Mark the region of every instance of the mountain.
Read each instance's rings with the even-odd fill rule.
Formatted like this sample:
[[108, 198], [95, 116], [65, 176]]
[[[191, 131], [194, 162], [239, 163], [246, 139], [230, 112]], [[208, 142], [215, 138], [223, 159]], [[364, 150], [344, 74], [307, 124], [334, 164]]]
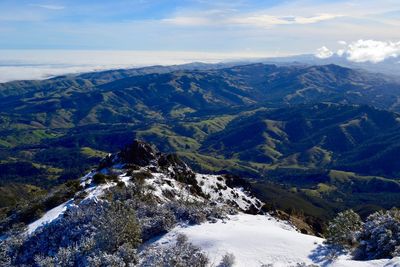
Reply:
[[[247, 116], [241, 116], [233, 120], [222, 130], [214, 134], [209, 135], [199, 150], [208, 154], [216, 153], [246, 161], [282, 166], [292, 166], [342, 168], [353, 171], [352, 166], [356, 166], [378, 159], [373, 147], [383, 142], [378, 150], [382, 149], [381, 160], [388, 162], [375, 171], [379, 173], [383, 173], [388, 176], [397, 177], [400, 173], [395, 163], [390, 161], [391, 154], [385, 153], [383, 146], [395, 153], [398, 149], [396, 144], [400, 133], [400, 118], [397, 114], [367, 106], [354, 106], [326, 103], [311, 105], [301, 105], [293, 107], [259, 111]], [[360, 172], [370, 173], [374, 172], [367, 165], [358, 167]]]
[[32, 199], [41, 198], [55, 188], [62, 187], [67, 182], [81, 176], [96, 165], [98, 161], [110, 152], [116, 152], [134, 138], [148, 141], [157, 145], [161, 151], [175, 152], [197, 171], [212, 174], [231, 173], [256, 180], [257, 194], [285, 211], [300, 210], [318, 220], [325, 221], [344, 208], [354, 208], [366, 215], [380, 208], [388, 208], [397, 205], [399, 168], [393, 159], [398, 157], [399, 123], [399, 83], [392, 78], [333, 65], [320, 66], [255, 64], [233, 66], [221, 65], [196, 65], [156, 67], [128, 70], [118, 70], [59, 77], [43, 81], [18, 81], [0, 85], [0, 187], [0, 218], [7, 217], [17, 206], [29, 206]]
[[[395, 264], [399, 259], [382, 259], [360, 262], [351, 259], [351, 255], [345, 254], [332, 261], [330, 254], [334, 251], [326, 244], [324, 239], [302, 233], [293, 225], [294, 217], [289, 221], [279, 219], [265, 212], [262, 201], [251, 195], [247, 182], [239, 178], [228, 175], [210, 175], [196, 173], [174, 154], [162, 154], [150, 144], [138, 141], [134, 141], [117, 153], [107, 155], [97, 167], [75, 182], [79, 185], [72, 191], [72, 195], [68, 198], [53, 199], [52, 206], [24, 226], [19, 225], [0, 237], [1, 266], [44, 266], [48, 265], [69, 266], [192, 266], [207, 267], [219, 262], [221, 266], [260, 266], [260, 264], [277, 264], [285, 266], [305, 266], [312, 264], [318, 266], [352, 266], [356, 264], [378, 266]], [[12, 225], [15, 216], [8, 221]]]
[[373, 73], [379, 73], [393, 77], [397, 77], [400, 69], [399, 59], [397, 57], [393, 57], [387, 58], [380, 62], [357, 62], [348, 60], [345, 56], [334, 55], [328, 58], [319, 58], [312, 54], [305, 54], [301, 55], [273, 58], [257, 59], [256, 62], [262, 62], [266, 64], [289, 65], [307, 65], [311, 66], [320, 65], [326, 65], [333, 64], [348, 68], [362, 70], [367, 71]]
[[[144, 243], [164, 234], [179, 224], [193, 225], [206, 221], [215, 221], [240, 212], [250, 214], [261, 213], [262, 202], [249, 195], [247, 182], [237, 177], [229, 176], [200, 174], [194, 172], [174, 154], [162, 154], [149, 144], [143, 142], [135, 141], [117, 153], [108, 155], [101, 161], [98, 167], [82, 177], [74, 188], [69, 187], [69, 197], [65, 198], [64, 192], [56, 191], [50, 203], [48, 198], [39, 203], [31, 203], [31, 208], [34, 207], [36, 216], [31, 217], [22, 210], [15, 212], [3, 222], [1, 239], [6, 241], [0, 243], [2, 250], [8, 257], [2, 257], [1, 261], [8, 261], [13, 266], [42, 264], [45, 260], [40, 256], [61, 252], [67, 246], [77, 244], [90, 237], [96, 242], [107, 242], [95, 245], [101, 246], [100, 254], [96, 256], [95, 247], [90, 256], [81, 255], [87, 263], [79, 263], [77, 258], [68, 260], [80, 266], [88, 264], [93, 265], [92, 257], [98, 257], [113, 246], [120, 246], [122, 238], [127, 238], [129, 244]], [[96, 231], [105, 234], [99, 221], [107, 224], [105, 231], [123, 231], [114, 233], [122, 236], [110, 236], [105, 240], [97, 240]], [[133, 224], [137, 219], [140, 224], [140, 236], [134, 240], [122, 235], [127, 231], [136, 231]], [[20, 238], [19, 249], [3, 250], [8, 244], [8, 239], [13, 244], [11, 237]], [[115, 221], [110, 218], [110, 211], [115, 216], [124, 216]], [[45, 206], [44, 213], [38, 215], [39, 210]], [[60, 259], [59, 264], [66, 266], [64, 260]], [[17, 224], [22, 222], [27, 224], [23, 227]], [[129, 253], [136, 253], [132, 249]], [[144, 260], [151, 260], [144, 256]]]

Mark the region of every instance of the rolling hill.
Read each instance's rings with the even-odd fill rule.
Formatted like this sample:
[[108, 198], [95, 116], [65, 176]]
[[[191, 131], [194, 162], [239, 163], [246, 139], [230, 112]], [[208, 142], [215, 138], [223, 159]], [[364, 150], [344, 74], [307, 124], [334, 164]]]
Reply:
[[[117, 151], [134, 137], [154, 143], [163, 151], [176, 152], [198, 171], [213, 173], [233, 173], [256, 179], [257, 187], [286, 196], [287, 203], [280, 202], [283, 208], [290, 208], [289, 203], [299, 203], [298, 208], [318, 217], [326, 216], [349, 205], [365, 210], [375, 210], [380, 207], [388, 208], [398, 203], [398, 181], [400, 170], [394, 159], [399, 157], [400, 150], [399, 107], [400, 85], [396, 79], [334, 65], [312, 66], [282, 66], [263, 64], [255, 64], [234, 66], [195, 65], [156, 67], [128, 70], [118, 70], [59, 77], [43, 81], [20, 81], [0, 84], [0, 168], [1, 190], [11, 192], [2, 198], [0, 207], [6, 212], [17, 203], [28, 203], [29, 199], [42, 196], [43, 192], [82, 175], [107, 153]], [[16, 194], [23, 196], [17, 202]]]

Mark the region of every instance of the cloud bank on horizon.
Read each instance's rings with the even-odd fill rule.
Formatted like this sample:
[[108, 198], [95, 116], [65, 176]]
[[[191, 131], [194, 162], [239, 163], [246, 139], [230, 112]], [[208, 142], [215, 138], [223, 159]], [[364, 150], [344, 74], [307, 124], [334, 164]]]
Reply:
[[96, 50], [0, 50], [0, 83], [16, 80], [25, 80], [44, 79], [66, 74], [74, 74], [86, 72], [139, 67], [155, 65], [173, 65], [190, 63], [194, 62], [213, 63], [228, 61], [237, 61], [257, 58], [258, 54], [246, 53], [217, 53], [195, 52], [153, 51], [108, 51], [104, 50], [100, 51]]
[[342, 46], [337, 52], [333, 52], [325, 46], [318, 49], [315, 54], [316, 57], [322, 59], [326, 59], [336, 55], [340, 57], [344, 56], [350, 61], [360, 63], [366, 62], [377, 63], [381, 62], [389, 58], [397, 58], [400, 54], [400, 42], [390, 42], [371, 40], [358, 40], [348, 44], [344, 41], [337, 42]]

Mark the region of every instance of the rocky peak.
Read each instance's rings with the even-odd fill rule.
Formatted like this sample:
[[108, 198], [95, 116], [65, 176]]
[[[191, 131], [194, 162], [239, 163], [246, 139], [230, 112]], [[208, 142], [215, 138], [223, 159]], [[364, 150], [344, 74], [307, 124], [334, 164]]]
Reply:
[[142, 167], [149, 165], [156, 160], [159, 153], [156, 149], [149, 144], [145, 142], [134, 140], [133, 143], [126, 146], [118, 153], [118, 157], [121, 162], [127, 164], [134, 164]]
[[133, 177], [133, 182], [138, 177], [144, 178], [144, 183], [154, 189], [154, 195], [158, 197], [161, 201], [166, 201], [166, 199], [180, 199], [188, 196], [192, 199], [213, 201], [216, 203], [223, 203], [250, 213], [258, 213], [262, 205], [260, 201], [247, 194], [250, 188], [247, 182], [238, 177], [230, 175], [212, 175], [195, 173], [190, 167], [175, 154], [165, 154], [160, 152], [150, 144], [136, 140], [133, 143], [126, 146], [118, 153], [108, 155], [100, 164], [98, 171], [102, 173], [117, 173], [126, 180], [128, 176]]

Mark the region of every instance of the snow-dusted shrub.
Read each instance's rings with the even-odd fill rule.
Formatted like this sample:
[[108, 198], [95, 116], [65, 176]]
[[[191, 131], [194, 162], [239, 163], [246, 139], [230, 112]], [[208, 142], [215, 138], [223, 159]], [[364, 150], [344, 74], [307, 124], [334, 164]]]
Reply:
[[348, 249], [352, 248], [357, 245], [356, 237], [362, 227], [362, 222], [360, 216], [352, 210], [348, 210], [338, 214], [329, 224], [327, 230], [326, 237], [327, 237], [326, 241], [328, 244], [337, 246], [341, 248]]
[[93, 182], [97, 184], [103, 184], [109, 181], [114, 182], [119, 182], [118, 175], [112, 173], [108, 175], [107, 175], [100, 173], [96, 173], [92, 178]]
[[97, 228], [95, 239], [97, 241], [99, 248], [106, 251], [115, 252], [121, 245], [128, 245], [129, 247], [136, 248], [141, 242], [141, 232], [139, 224], [136, 218], [136, 212], [132, 206], [120, 201], [113, 201], [109, 206], [97, 220], [93, 222], [95, 227]]
[[133, 210], [135, 210], [138, 221], [141, 226], [142, 239], [145, 241], [159, 235], [164, 234], [174, 227], [176, 224], [175, 216], [172, 211], [164, 206], [157, 203], [153, 197], [144, 197], [140, 189], [133, 185], [129, 185], [131, 186], [119, 188], [115, 187], [110, 190], [110, 197], [114, 203], [116, 201], [122, 202]]
[[200, 248], [195, 246], [186, 240], [188, 239], [179, 235], [175, 244], [169, 246], [155, 247], [151, 247], [146, 249], [141, 256], [142, 256], [139, 266], [145, 267], [149, 266], [168, 267], [172, 266], [181, 267], [191, 266], [192, 267], [204, 267], [208, 265], [209, 260], [205, 254]]
[[8, 238], [2, 241], [0, 241], [0, 266], [12, 266], [12, 262], [13, 262], [15, 258], [15, 254], [14, 251], [18, 249], [24, 241], [24, 239], [22, 235], [13, 235]]
[[146, 203], [138, 203], [137, 211], [142, 230], [142, 239], [145, 241], [150, 239], [156, 236], [167, 233], [170, 230], [175, 226], [177, 222], [173, 213], [171, 210], [167, 209], [163, 206], [157, 205], [149, 205]]
[[185, 222], [191, 224], [199, 224], [207, 220], [216, 219], [222, 219], [226, 217], [226, 212], [223, 207], [211, 206], [210, 203], [194, 202], [182, 202], [172, 201], [164, 205], [166, 208], [171, 210], [174, 214], [177, 221]]
[[172, 204], [167, 206], [171, 207], [177, 217], [180, 221], [186, 221], [190, 224], [199, 224], [206, 221], [207, 219], [207, 213], [206, 209], [201, 208], [201, 203], [185, 203], [181, 205], [178, 204], [180, 203], [170, 203]]
[[88, 265], [86, 266], [95, 267], [105, 267], [112, 266], [131, 267], [135, 266], [138, 261], [137, 255], [135, 250], [126, 246], [121, 246], [116, 253], [110, 254], [106, 252], [100, 252], [96, 255], [88, 257], [87, 261]]
[[145, 180], [150, 178], [152, 177], [152, 173], [147, 171], [139, 171], [141, 172], [136, 172], [132, 173], [132, 178], [138, 182], [140, 183], [144, 183]]
[[106, 183], [107, 179], [107, 176], [101, 173], [96, 173], [92, 178], [93, 182], [97, 184], [102, 184]]
[[228, 253], [224, 255], [217, 267], [230, 267], [234, 266], [235, 262], [235, 257], [232, 253]]
[[[79, 207], [75, 207], [67, 210], [63, 217], [38, 230], [29, 236], [21, 236], [22, 240], [17, 245], [13, 244], [6, 244], [7, 257], [11, 259], [12, 265], [30, 265], [34, 262], [40, 266], [87, 266], [89, 259], [108, 255], [112, 258], [118, 257], [122, 262], [127, 262], [135, 257], [135, 249], [140, 243], [141, 232], [140, 227], [136, 218], [135, 211], [132, 207], [122, 202], [110, 202], [101, 201], [99, 202], [83, 202]], [[122, 247], [131, 253], [121, 253]]]
[[79, 192], [75, 194], [74, 199], [74, 203], [78, 205], [79, 203], [87, 197], [88, 193], [85, 191], [79, 191]]
[[359, 246], [356, 252], [356, 257], [363, 259], [374, 259], [395, 257], [400, 255], [400, 210], [395, 208], [388, 211], [379, 211], [372, 214], [367, 218], [362, 231], [358, 236]]

